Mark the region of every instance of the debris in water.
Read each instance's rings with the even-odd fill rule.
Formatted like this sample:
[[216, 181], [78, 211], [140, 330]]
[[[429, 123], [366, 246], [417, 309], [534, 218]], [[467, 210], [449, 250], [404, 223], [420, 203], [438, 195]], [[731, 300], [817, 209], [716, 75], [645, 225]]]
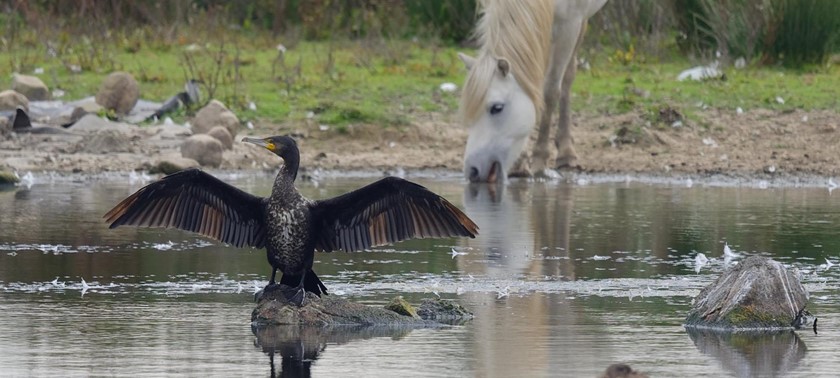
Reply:
[[153, 248], [163, 251], [172, 249], [172, 247], [176, 244], [171, 241], [168, 241], [168, 243], [157, 243], [153, 244]]
[[81, 296], [84, 296], [86, 292], [90, 289], [90, 287], [84, 279], [85, 278], [81, 278], [81, 286], [82, 284]]
[[457, 252], [455, 248], [451, 248], [451, 256], [453, 260], [456, 256], [462, 255], [466, 255], [469, 253], [467, 252]]
[[53, 281], [49, 282], [54, 286], [59, 287], [65, 287], [65, 283], [64, 282], [60, 282], [58, 281], [58, 277], [56, 277]]
[[707, 264], [709, 260], [708, 259], [703, 253], [698, 253], [695, 258], [695, 272], [699, 274], [699, 272], [703, 266]]

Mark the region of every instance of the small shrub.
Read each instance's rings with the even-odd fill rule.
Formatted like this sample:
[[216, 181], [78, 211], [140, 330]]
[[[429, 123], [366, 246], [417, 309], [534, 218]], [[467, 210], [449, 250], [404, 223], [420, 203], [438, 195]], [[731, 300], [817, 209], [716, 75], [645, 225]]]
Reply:
[[775, 58], [780, 59], [785, 65], [797, 67], [806, 64], [821, 63], [840, 46], [840, 1], [832, 0], [776, 0], [774, 4], [777, 17], [777, 23], [773, 29], [769, 31], [772, 43], [768, 48]]

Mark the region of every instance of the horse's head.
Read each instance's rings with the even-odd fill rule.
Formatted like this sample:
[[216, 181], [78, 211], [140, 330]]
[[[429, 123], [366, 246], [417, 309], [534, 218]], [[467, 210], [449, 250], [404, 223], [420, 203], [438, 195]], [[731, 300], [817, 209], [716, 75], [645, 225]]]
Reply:
[[534, 103], [515, 78], [508, 61], [504, 59], [482, 54], [476, 59], [463, 54], [458, 54], [469, 71], [463, 88], [461, 100], [461, 116], [469, 129], [469, 133], [464, 158], [464, 174], [472, 182], [493, 182], [505, 180], [508, 171], [522, 152], [531, 130], [536, 121], [537, 111]]

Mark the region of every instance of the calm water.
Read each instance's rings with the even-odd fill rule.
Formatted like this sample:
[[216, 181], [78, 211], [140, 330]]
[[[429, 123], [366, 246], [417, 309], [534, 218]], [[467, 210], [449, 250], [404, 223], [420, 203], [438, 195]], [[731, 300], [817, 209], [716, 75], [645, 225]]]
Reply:
[[[825, 268], [826, 258], [840, 265], [840, 197], [823, 189], [753, 188], [655, 185], [640, 183], [512, 183], [503, 191], [467, 186], [456, 178], [413, 177], [462, 208], [481, 226], [481, 235], [473, 240], [420, 240], [358, 254], [319, 254], [314, 268], [334, 294], [377, 305], [398, 294], [413, 300], [434, 296], [457, 300], [475, 313], [475, 319], [467, 324], [436, 329], [341, 328], [321, 329], [278, 328], [254, 334], [249, 325], [254, 289], [265, 284], [269, 270], [263, 251], [224, 247], [181, 231], [127, 228], [108, 230], [100, 216], [142, 184], [129, 184], [128, 176], [93, 180], [36, 176], [33, 187], [0, 191], [0, 376], [134, 376], [155, 375], [218, 376], [267, 376], [281, 372], [319, 376], [556, 376], [595, 377], [611, 363], [624, 362], [653, 376], [835, 376], [840, 369], [838, 329], [840, 266]], [[757, 337], [742, 335], [688, 334], [681, 325], [693, 296], [725, 268], [721, 250], [727, 241], [739, 255], [764, 254], [800, 269], [811, 296], [810, 308], [820, 319], [820, 334], [805, 331]], [[302, 192], [313, 198], [332, 196], [368, 183], [372, 178], [339, 178], [300, 183]], [[227, 174], [222, 178], [255, 194], [268, 195], [271, 177]], [[697, 270], [694, 260], [702, 252], [712, 260]]]

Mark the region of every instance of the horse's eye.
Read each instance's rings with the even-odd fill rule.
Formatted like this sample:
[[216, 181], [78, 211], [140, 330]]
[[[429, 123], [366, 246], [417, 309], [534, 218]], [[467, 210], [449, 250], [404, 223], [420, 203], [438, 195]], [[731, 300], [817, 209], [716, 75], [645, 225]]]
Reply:
[[490, 110], [489, 110], [491, 115], [495, 115], [502, 112], [504, 108], [504, 104], [498, 103], [491, 105]]

